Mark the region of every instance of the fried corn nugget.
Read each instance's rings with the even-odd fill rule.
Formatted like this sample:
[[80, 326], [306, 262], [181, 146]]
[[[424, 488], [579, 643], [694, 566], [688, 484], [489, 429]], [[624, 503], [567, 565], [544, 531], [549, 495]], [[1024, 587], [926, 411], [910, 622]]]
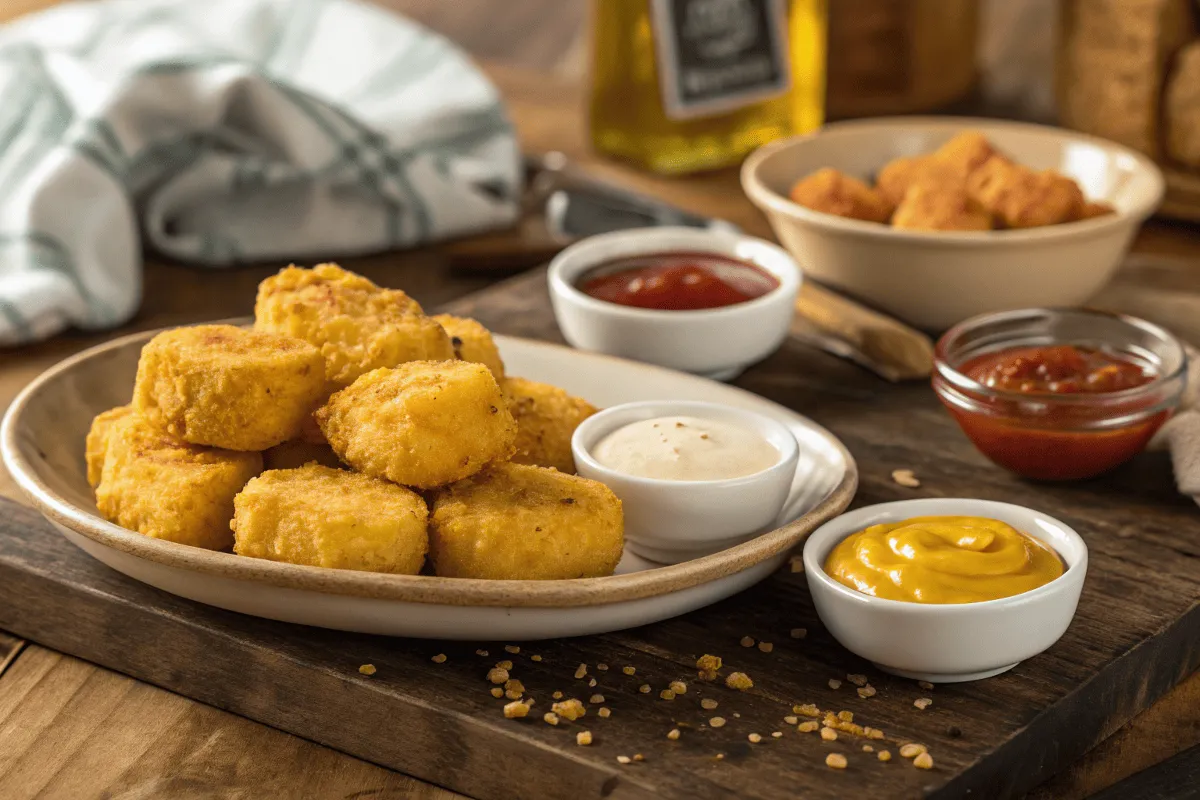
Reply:
[[980, 132], [968, 130], [960, 132], [934, 152], [933, 158], [946, 165], [964, 178], [993, 158], [1007, 159], [995, 149], [985, 135]]
[[993, 226], [991, 214], [972, 198], [962, 186], [918, 184], [910, 188], [893, 216], [892, 224], [896, 229], [954, 231], [990, 231]]
[[968, 177], [967, 189], [975, 199], [992, 213], [995, 218], [1009, 228], [1027, 228], [1056, 224], [1077, 219], [1084, 205], [1082, 192], [1074, 181], [1052, 170], [1037, 172], [1023, 166], [992, 158]]
[[295, 469], [267, 471], [247, 484], [234, 500], [235, 512], [232, 520], [235, 554], [310, 566], [415, 575], [421, 570], [428, 547], [427, 508], [422, 498], [412, 491], [392, 483], [344, 470], [312, 464]]
[[596, 408], [583, 399], [572, 396], [558, 387], [521, 378], [509, 378], [502, 384], [508, 408], [517, 422], [516, 452], [510, 460], [514, 463], [555, 468], [561, 472], [575, 473], [575, 465], [571, 448], [571, 439], [575, 430], [583, 420], [597, 412]]
[[1080, 211], [1078, 219], [1082, 220], [1105, 216], [1116, 213], [1115, 208], [1111, 205], [1107, 203], [1096, 201], [1086, 201]]
[[481, 324], [474, 319], [457, 317], [450, 315], [437, 315], [432, 318], [440, 324], [450, 337], [458, 359], [465, 361], [484, 364], [491, 372], [498, 383], [502, 383], [505, 377], [504, 364], [490, 332]]
[[115, 423], [135, 413], [131, 405], [127, 405], [114, 408], [97, 415], [93, 421], [86, 439], [85, 456], [87, 471], [87, 479], [90, 486], [97, 487], [101, 478], [104, 461], [108, 448], [108, 437]]
[[474, 474], [490, 462], [507, 459], [512, 453], [517, 427], [494, 378], [484, 365], [461, 361], [421, 362], [405, 363], [393, 369], [381, 368], [362, 376], [349, 387], [334, 394], [315, 415], [325, 437], [341, 459], [359, 471], [404, 485], [426, 489], [445, 485]]
[[437, 575], [444, 577], [547, 580], [611, 575], [623, 553], [623, 514], [620, 500], [604, 484], [544, 468], [507, 463], [497, 465], [436, 493], [430, 518], [430, 555]]
[[381, 288], [366, 278], [344, 270], [335, 264], [321, 264], [310, 270], [290, 266], [259, 284], [255, 308], [255, 329], [283, 334], [305, 340], [318, 348], [324, 359], [328, 393], [347, 386], [360, 376], [378, 367], [392, 367], [409, 361], [454, 359], [455, 353], [449, 337], [438, 323], [424, 315], [419, 304], [402, 291]]
[[107, 450], [96, 494], [97, 508], [107, 520], [150, 537], [213, 550], [228, 549], [234, 542], [229, 526], [234, 510], [234, 496], [263, 469], [260, 453], [230, 451], [187, 444], [165, 433], [136, 414], [129, 414], [112, 423], [107, 436]]
[[135, 382], [133, 405], [146, 420], [186, 442], [235, 450], [260, 451], [299, 435], [304, 418], [321, 399], [324, 383], [323, 363], [318, 350], [305, 342], [271, 333], [252, 331], [229, 325], [208, 325], [175, 329], [156, 335], [142, 350]]
[[798, 204], [817, 211], [844, 217], [882, 223], [887, 223], [893, 208], [882, 195], [862, 182], [835, 169], [823, 168], [796, 183], [790, 193], [790, 199]]
[[298, 438], [277, 445], [262, 452], [264, 470], [295, 469], [312, 462], [332, 468], [341, 468], [342, 464], [330, 446], [322, 440], [320, 444], [309, 442], [302, 438]]
[[894, 208], [900, 204], [911, 187], [920, 184], [955, 187], [964, 184], [965, 176], [961, 175], [950, 165], [932, 156], [896, 158], [884, 166], [876, 176], [876, 189]]

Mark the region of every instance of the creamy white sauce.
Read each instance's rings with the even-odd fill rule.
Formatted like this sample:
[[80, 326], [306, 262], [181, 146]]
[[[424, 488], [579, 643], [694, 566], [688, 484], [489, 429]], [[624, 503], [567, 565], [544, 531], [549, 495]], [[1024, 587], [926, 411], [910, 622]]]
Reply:
[[620, 473], [640, 477], [678, 481], [697, 481], [730, 479], [758, 473], [778, 463], [782, 455], [773, 445], [753, 430], [728, 422], [684, 416], [669, 416], [631, 423], [609, 434], [594, 447], [592, 455], [602, 465]]

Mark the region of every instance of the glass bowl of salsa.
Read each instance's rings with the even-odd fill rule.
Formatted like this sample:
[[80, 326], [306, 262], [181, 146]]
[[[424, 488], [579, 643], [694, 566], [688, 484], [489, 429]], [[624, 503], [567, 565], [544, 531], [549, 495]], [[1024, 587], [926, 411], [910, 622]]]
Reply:
[[1186, 384], [1187, 360], [1183, 345], [1163, 328], [1135, 317], [1088, 310], [1031, 309], [979, 315], [950, 329], [936, 344], [932, 384], [936, 394], [974, 445], [993, 462], [1023, 476], [1041, 480], [1072, 480], [1092, 477], [1108, 471], [1136, 456], [1177, 408]]

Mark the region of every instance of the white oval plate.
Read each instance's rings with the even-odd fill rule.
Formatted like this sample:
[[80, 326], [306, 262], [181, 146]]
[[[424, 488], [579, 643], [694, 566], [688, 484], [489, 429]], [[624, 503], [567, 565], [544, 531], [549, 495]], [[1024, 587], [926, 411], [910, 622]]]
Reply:
[[6, 414], [0, 434], [0, 453], [14, 478], [33, 503], [66, 538], [103, 563], [131, 577], [168, 592], [217, 607], [266, 618], [348, 631], [439, 639], [530, 640], [614, 631], [658, 621], [716, 602], [755, 584], [779, 567], [812, 530], [847, 508], [857, 486], [857, 469], [852, 457], [835, 437], [805, 417], [748, 392], [701, 378], [629, 361], [521, 339], [496, 337], [509, 374], [554, 384], [601, 407], [643, 400], [702, 400], [755, 410], [783, 421], [796, 436], [802, 450], [792, 491], [777, 529], [719, 553], [671, 566], [656, 565], [626, 551], [614, 577], [557, 581], [487, 581], [392, 575], [292, 565], [203, 550], [145, 537], [100, 518], [84, 473], [83, 443], [92, 418], [101, 411], [129, 402], [138, 354], [152, 331], [112, 341], [74, 356], [47, 371], [22, 392]]

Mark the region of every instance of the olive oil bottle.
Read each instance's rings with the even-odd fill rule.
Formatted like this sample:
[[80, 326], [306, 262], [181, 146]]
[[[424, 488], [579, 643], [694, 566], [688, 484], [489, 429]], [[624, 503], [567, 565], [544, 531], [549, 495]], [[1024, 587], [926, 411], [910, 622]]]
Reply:
[[662, 174], [682, 174], [733, 165], [758, 146], [777, 138], [816, 129], [824, 119], [826, 0], [593, 0], [593, 34], [590, 118], [592, 145], [599, 151]]

